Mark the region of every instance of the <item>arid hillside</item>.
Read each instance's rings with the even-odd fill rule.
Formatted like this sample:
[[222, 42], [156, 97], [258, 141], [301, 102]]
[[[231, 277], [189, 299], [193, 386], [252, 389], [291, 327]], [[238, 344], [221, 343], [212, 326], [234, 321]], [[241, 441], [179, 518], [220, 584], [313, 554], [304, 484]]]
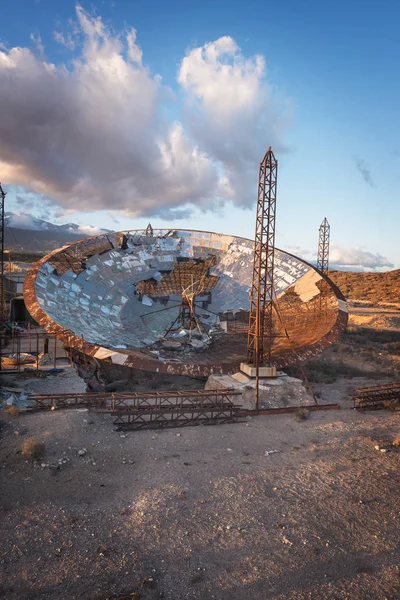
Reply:
[[329, 275], [333, 282], [337, 285], [348, 300], [353, 301], [365, 301], [373, 304], [382, 303], [396, 304], [400, 302], [400, 269], [382, 273], [366, 272], [362, 273], [358, 272], [334, 271], [330, 271]]

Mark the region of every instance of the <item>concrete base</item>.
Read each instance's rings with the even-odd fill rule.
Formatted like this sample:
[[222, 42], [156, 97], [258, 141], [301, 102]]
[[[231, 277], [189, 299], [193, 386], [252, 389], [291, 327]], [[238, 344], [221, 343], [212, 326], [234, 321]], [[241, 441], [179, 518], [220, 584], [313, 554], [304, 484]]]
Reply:
[[[311, 404], [315, 403], [301, 380], [291, 377], [281, 372], [277, 372], [277, 378], [270, 378], [260, 379], [259, 384], [259, 409], [278, 408], [282, 408], [288, 406], [298, 406]], [[241, 404], [245, 409], [252, 410], [256, 410], [255, 391], [256, 380], [243, 373], [239, 372], [233, 375], [211, 375], [208, 379], [205, 386], [205, 390], [216, 389], [231, 388], [242, 392], [242, 397], [238, 396], [232, 396], [232, 401], [237, 404]]]
[[[277, 372], [276, 367], [269, 367], [263, 366], [265, 367], [259, 367], [259, 377], [264, 377], [266, 378], [271, 377], [277, 377]], [[244, 373], [251, 378], [255, 378], [256, 376], [257, 369], [253, 366], [246, 363], [241, 363], [240, 367], [240, 371]]]

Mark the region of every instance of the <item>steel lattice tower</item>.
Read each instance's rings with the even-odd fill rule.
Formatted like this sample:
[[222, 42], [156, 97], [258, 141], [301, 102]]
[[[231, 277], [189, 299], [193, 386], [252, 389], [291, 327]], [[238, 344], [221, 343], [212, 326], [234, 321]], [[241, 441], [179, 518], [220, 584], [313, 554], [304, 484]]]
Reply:
[[257, 209], [255, 236], [253, 273], [251, 291], [248, 338], [248, 363], [253, 364], [258, 368], [266, 360], [270, 367], [273, 336], [273, 282], [274, 260], [275, 228], [276, 198], [277, 176], [277, 161], [270, 146], [260, 165], [259, 175]]
[[0, 324], [4, 323], [6, 319], [6, 311], [4, 293], [4, 215], [4, 211], [5, 199], [6, 193], [4, 192], [0, 182], [0, 254], [1, 252], [0, 261]]
[[322, 273], [327, 274], [329, 267], [329, 253], [330, 231], [330, 225], [325, 217], [319, 228], [318, 256], [317, 257], [317, 267]]

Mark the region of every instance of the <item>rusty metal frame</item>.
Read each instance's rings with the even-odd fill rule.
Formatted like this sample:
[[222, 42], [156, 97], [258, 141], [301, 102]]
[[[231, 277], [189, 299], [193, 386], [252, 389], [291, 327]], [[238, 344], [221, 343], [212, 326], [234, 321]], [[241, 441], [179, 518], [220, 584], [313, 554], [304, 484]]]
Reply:
[[385, 408], [386, 402], [400, 404], [400, 383], [393, 383], [372, 387], [358, 388], [353, 391], [353, 398], [354, 408], [360, 410], [376, 410]]
[[130, 430], [201, 425], [207, 425], [238, 422], [240, 418], [241, 405], [233, 404], [232, 397], [242, 396], [240, 391], [229, 389], [218, 390], [190, 390], [170, 391], [111, 393], [80, 393], [68, 394], [28, 395], [29, 411], [52, 410], [74, 408], [81, 406], [98, 409], [100, 412], [113, 415], [115, 424], [119, 430]]
[[[15, 333], [13, 329], [11, 334], [7, 335], [0, 333], [0, 373], [11, 373], [34, 369], [37, 371], [46, 369], [40, 366], [38, 362], [38, 357], [43, 347], [43, 341], [48, 339], [49, 345], [53, 350], [53, 368], [56, 368], [58, 358], [64, 358], [57, 355], [57, 342], [62, 340], [57, 337], [46, 332], [37, 331], [24, 333]], [[35, 361], [31, 363], [22, 361], [22, 355], [25, 353], [36, 357]], [[15, 356], [15, 363], [6, 367], [6, 361], [2, 361], [10, 354]]]
[[328, 276], [329, 268], [329, 255], [330, 233], [330, 226], [328, 222], [326, 216], [319, 227], [318, 251], [317, 258], [317, 269]]
[[271, 364], [271, 354], [273, 338], [273, 282], [275, 238], [276, 193], [277, 181], [277, 161], [270, 146], [260, 164], [255, 235], [253, 273], [251, 291], [248, 337], [248, 362], [253, 364], [257, 367], [261, 366], [266, 358], [269, 365]]
[[192, 426], [201, 425], [210, 425], [239, 422], [241, 406], [235, 404], [231, 401], [232, 396], [241, 396], [241, 392], [227, 389], [219, 390], [204, 390], [172, 392], [160, 392], [144, 394], [138, 394], [133, 398], [126, 399], [114, 398], [114, 408], [101, 412], [109, 412], [115, 416], [114, 422], [118, 431]]

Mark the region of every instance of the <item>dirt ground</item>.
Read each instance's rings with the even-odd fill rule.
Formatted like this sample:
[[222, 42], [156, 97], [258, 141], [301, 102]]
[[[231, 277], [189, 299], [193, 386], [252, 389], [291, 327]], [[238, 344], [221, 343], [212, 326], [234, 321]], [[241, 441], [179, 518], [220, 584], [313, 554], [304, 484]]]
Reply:
[[[4, 413], [0, 453], [1, 480], [0, 597], [8, 600], [43, 599], [60, 600], [122, 598], [124, 593], [139, 599], [301, 600], [306, 599], [391, 600], [400, 597], [399, 465], [400, 451], [389, 445], [399, 433], [399, 414], [383, 411], [361, 414], [351, 409], [347, 391], [350, 382], [344, 379], [324, 388], [327, 401], [340, 395], [343, 403], [341, 411], [316, 412], [300, 423], [291, 415], [252, 418], [241, 424], [151, 432], [116, 433], [109, 416], [80, 410], [27, 414], [12, 419]], [[45, 442], [46, 455], [37, 465], [21, 456], [21, 445], [28, 436]], [[375, 444], [390, 450], [380, 453]]]
[[[392, 600], [400, 598], [400, 450], [391, 444], [400, 437], [400, 413], [384, 411], [361, 413], [352, 410], [351, 395], [355, 387], [400, 380], [400, 331], [393, 315], [377, 311], [375, 315], [363, 309], [352, 312], [350, 326], [340, 342], [306, 367], [319, 402], [341, 403], [341, 411], [312, 412], [306, 420], [298, 421], [294, 415], [259, 416], [234, 425], [120, 433], [115, 431], [111, 417], [82, 409], [26, 414], [11, 418], [6, 412], [0, 413], [0, 597], [9, 600], [104, 600], [112, 598], [183, 600]], [[72, 368], [62, 374], [47, 377], [7, 376], [2, 383], [38, 393], [82, 391], [84, 384]], [[36, 463], [20, 454], [24, 441], [31, 437], [45, 444], [45, 455]], [[153, 389], [154, 383], [150, 376], [147, 389]], [[168, 384], [176, 390], [179, 381]]]

